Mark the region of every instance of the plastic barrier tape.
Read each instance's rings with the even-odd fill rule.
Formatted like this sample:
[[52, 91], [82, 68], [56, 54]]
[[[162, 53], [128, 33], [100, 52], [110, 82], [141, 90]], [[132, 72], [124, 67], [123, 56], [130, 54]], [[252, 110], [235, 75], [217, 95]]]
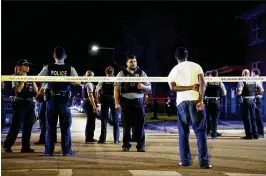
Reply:
[[[20, 76], [6, 75], [2, 75], [1, 77], [1, 81], [23, 81], [44, 82], [168, 82], [168, 77], [105, 77], [107, 76], [102, 77], [98, 76], [90, 77], [78, 76], [80, 77], [68, 76]], [[257, 81], [266, 82], [266, 76], [261, 76], [263, 77], [205, 77], [206, 82], [241, 82], [243, 81], [247, 82]]]

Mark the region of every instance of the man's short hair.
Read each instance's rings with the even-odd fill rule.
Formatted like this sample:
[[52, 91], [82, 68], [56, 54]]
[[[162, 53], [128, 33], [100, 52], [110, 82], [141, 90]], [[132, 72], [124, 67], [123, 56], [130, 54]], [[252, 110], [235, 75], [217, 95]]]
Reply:
[[260, 70], [258, 68], [254, 68], [250, 71], [252, 72], [256, 75], [260, 75]]
[[107, 66], [105, 69], [105, 73], [110, 74], [108, 75], [113, 74], [114, 74], [114, 70], [112, 66]]
[[205, 74], [205, 76], [209, 76], [211, 73], [211, 71], [206, 71]]
[[127, 62], [129, 59], [136, 59], [136, 56], [134, 55], [128, 55], [126, 58]]
[[213, 77], [217, 77], [218, 75], [218, 71], [217, 70], [213, 70], [212, 69], [211, 74]]
[[64, 59], [64, 58], [66, 54], [65, 49], [61, 46], [57, 46], [54, 50], [54, 54], [57, 59]]
[[188, 57], [188, 50], [184, 47], [178, 47], [175, 52], [175, 57], [180, 60], [181, 59], [182, 60], [183, 59], [187, 59]]

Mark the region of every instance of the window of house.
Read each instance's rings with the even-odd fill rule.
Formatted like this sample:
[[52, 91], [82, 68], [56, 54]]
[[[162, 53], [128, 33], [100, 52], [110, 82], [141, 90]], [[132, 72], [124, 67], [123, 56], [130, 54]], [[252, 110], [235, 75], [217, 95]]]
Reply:
[[261, 31], [260, 33], [261, 29], [261, 18], [259, 17], [254, 17], [256, 18], [252, 19], [252, 28], [251, 37], [252, 35], [251, 41], [252, 39], [251, 43], [257, 42], [260, 41], [261, 37]]

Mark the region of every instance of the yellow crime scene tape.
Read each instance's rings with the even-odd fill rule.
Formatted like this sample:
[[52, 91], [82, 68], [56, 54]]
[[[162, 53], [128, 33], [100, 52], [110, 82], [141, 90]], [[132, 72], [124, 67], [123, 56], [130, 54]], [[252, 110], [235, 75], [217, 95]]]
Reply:
[[[105, 77], [97, 76], [92, 77], [78, 76], [79, 77], [71, 76], [22, 76], [6, 75], [2, 75], [1, 77], [1, 81], [22, 81], [43, 82], [168, 82], [168, 77], [109, 77], [103, 76]], [[241, 82], [243, 81], [248, 82], [257, 81], [266, 82], [266, 76], [261, 76], [263, 77], [205, 77], [206, 82]]]

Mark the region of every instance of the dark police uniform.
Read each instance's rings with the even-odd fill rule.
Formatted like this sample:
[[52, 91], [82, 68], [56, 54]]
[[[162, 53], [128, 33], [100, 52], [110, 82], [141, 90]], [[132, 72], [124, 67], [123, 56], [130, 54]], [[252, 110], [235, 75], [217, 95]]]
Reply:
[[[131, 138], [131, 133], [130, 135], [131, 128], [135, 129], [133, 131], [137, 144], [136, 148], [139, 151], [145, 151], [145, 134], [144, 130], [145, 118], [144, 90], [136, 88], [138, 83], [129, 82], [125, 82], [121, 83], [117, 82], [114, 85], [120, 88], [121, 95], [120, 100], [121, 107], [122, 111], [123, 129], [123, 145], [122, 147], [124, 151], [128, 151], [129, 150], [131, 146], [130, 142]], [[132, 74], [130, 74], [128, 69], [126, 72], [126, 70], [119, 72], [118, 77], [123, 76], [133, 76], [133, 75], [137, 77], [147, 77], [146, 73], [140, 69], [136, 69]], [[147, 83], [141, 83], [143, 84], [150, 87], [150, 83], [146, 82]], [[148, 91], [151, 89], [147, 90]]]
[[87, 121], [85, 131], [85, 143], [90, 142], [95, 142], [97, 141], [92, 138], [94, 138], [95, 124], [97, 114], [93, 112], [93, 107], [91, 103], [90, 102], [88, 95], [90, 93], [94, 93], [94, 87], [92, 83], [86, 83], [86, 84], [82, 86], [82, 90], [83, 104], [83, 109], [86, 115], [87, 119]]
[[[256, 120], [257, 124], [258, 132], [259, 137], [264, 138], [264, 129], [263, 114], [263, 95], [260, 95], [256, 93], [256, 99], [255, 97], [256, 106], [255, 110]], [[257, 84], [261, 84], [261, 88], [262, 87], [262, 83], [260, 82]]]
[[104, 143], [106, 142], [107, 124], [109, 108], [110, 108], [111, 112], [112, 122], [113, 127], [113, 131], [114, 143], [119, 143], [119, 139], [120, 131], [119, 132], [118, 110], [115, 109], [114, 90], [114, 83], [108, 82], [100, 82], [99, 84], [98, 82], [97, 89], [98, 89], [100, 94], [101, 110], [101, 116], [100, 114], [101, 120], [101, 134], [98, 143]]
[[258, 139], [258, 131], [256, 122], [255, 109], [255, 97], [258, 86], [257, 82], [240, 82], [238, 85], [237, 90], [243, 91], [241, 95], [243, 99], [243, 120], [246, 136], [243, 138], [246, 139]]
[[206, 85], [205, 95], [205, 99], [207, 118], [207, 135], [212, 131], [211, 137], [214, 139], [217, 138], [217, 130], [218, 122], [220, 114], [220, 98], [221, 96], [226, 94], [226, 90], [224, 84], [221, 82], [208, 82]]
[[[71, 134], [70, 129], [72, 122], [72, 116], [69, 107], [71, 83], [65, 82], [47, 82], [46, 97], [46, 128], [45, 145], [45, 149], [44, 156], [52, 156], [54, 152], [57, 122], [58, 116], [59, 116], [60, 127], [61, 131], [61, 145], [64, 156], [70, 156], [74, 155], [71, 145]], [[48, 65], [40, 72], [38, 76], [78, 76], [77, 71], [72, 67], [63, 63], [63, 61], [59, 61], [54, 64]]]
[[[33, 89], [33, 83], [31, 82], [24, 82], [24, 86], [20, 93], [18, 93], [16, 97], [12, 103], [13, 110], [13, 114], [12, 123], [9, 131], [5, 141], [4, 142], [3, 147], [5, 148], [6, 152], [12, 152], [11, 148], [13, 145], [16, 139], [20, 129], [22, 123], [23, 123], [22, 138], [22, 147], [21, 152], [34, 152], [34, 150], [30, 148], [30, 140], [32, 127], [34, 123], [35, 117], [36, 119], [35, 112], [35, 103], [33, 97], [37, 96]], [[12, 88], [16, 87], [21, 83], [18, 82], [12, 82]]]

